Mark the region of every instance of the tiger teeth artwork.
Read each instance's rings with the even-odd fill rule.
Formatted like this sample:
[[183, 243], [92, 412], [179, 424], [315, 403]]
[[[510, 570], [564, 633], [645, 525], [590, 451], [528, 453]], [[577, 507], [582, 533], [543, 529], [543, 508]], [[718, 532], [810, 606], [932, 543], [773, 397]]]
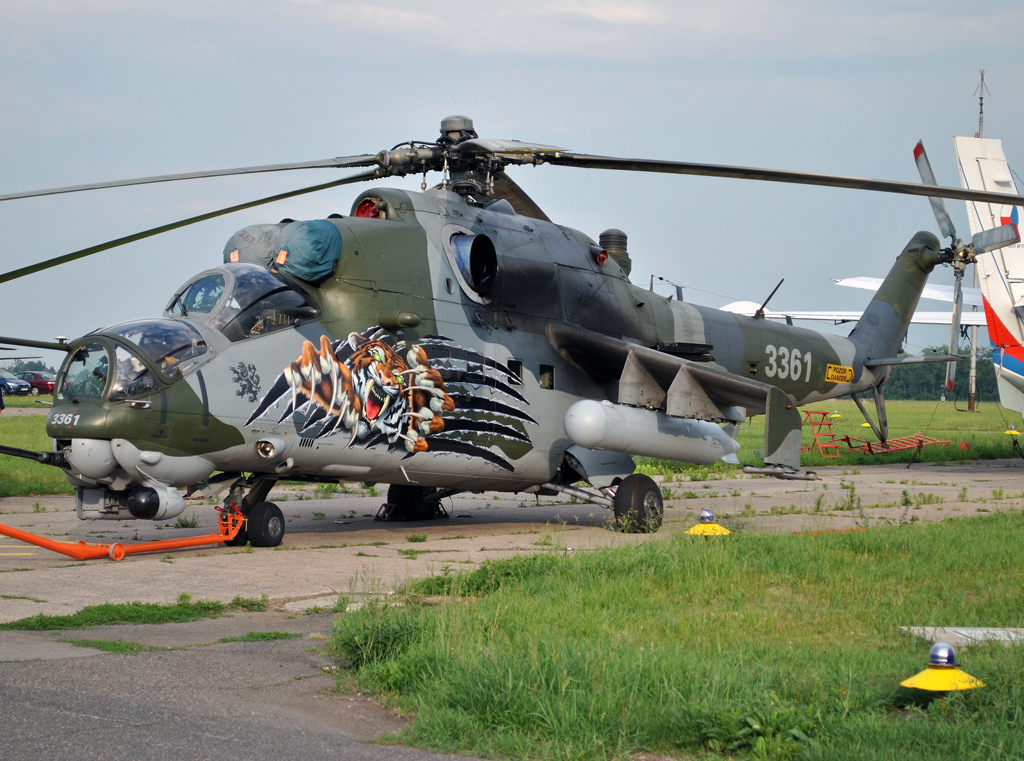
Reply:
[[529, 405], [515, 386], [522, 382], [506, 365], [458, 346], [444, 336], [429, 336], [409, 347], [378, 330], [350, 334], [347, 340], [332, 341], [328, 336], [321, 335], [319, 352], [312, 342], [305, 341], [299, 359], [286, 366], [246, 422], [246, 427], [287, 400], [287, 405], [277, 422], [292, 421], [301, 436], [316, 439], [344, 433], [349, 436], [345, 448], [354, 445], [370, 448], [385, 444], [392, 449], [405, 448], [407, 456], [427, 452], [479, 457], [506, 471], [514, 471], [512, 462], [533, 448], [525, 426], [538, 423], [518, 405]]

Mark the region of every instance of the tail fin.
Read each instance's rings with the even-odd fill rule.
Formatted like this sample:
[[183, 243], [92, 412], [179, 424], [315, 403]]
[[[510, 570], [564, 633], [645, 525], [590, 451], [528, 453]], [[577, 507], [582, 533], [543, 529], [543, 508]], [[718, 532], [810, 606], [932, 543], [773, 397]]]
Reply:
[[914, 235], [903, 250], [849, 337], [863, 352], [863, 359], [895, 357], [899, 351], [929, 275], [937, 264], [942, 262], [939, 240], [933, 233], [922, 231]]
[[[1018, 243], [998, 250], [979, 254], [976, 259], [977, 274], [982, 293], [988, 331], [998, 382], [1000, 401], [1004, 407], [1024, 414], [1024, 301], [1024, 243]], [[1000, 140], [963, 137], [954, 137], [963, 188], [980, 188], [1013, 194], [1018, 192]], [[1004, 225], [1020, 223], [1020, 208], [1009, 205], [990, 204], [967, 201], [968, 218], [972, 234]]]

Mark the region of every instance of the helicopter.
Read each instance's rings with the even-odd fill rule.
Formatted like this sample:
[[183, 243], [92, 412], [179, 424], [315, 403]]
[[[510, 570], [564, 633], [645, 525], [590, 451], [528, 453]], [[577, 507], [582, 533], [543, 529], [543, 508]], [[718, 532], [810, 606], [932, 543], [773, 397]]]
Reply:
[[[392, 176], [423, 174], [421, 192], [374, 186], [355, 197], [350, 215], [248, 226], [228, 240], [221, 263], [190, 278], [172, 293], [161, 317], [126, 321], [65, 342], [0, 338], [9, 344], [65, 351], [47, 424], [54, 451], [36, 452], [0, 446], [0, 452], [62, 468], [75, 490], [79, 518], [165, 520], [183, 512], [186, 497], [219, 497], [247, 519], [233, 543], [276, 547], [286, 532], [282, 512], [266, 499], [277, 480], [390, 483], [387, 500], [406, 520], [435, 517], [445, 496], [488, 490], [569, 496], [611, 509], [622, 531], [656, 531], [664, 518], [661, 490], [650, 477], [635, 472], [634, 455], [706, 464], [735, 457], [737, 427], [752, 415], [765, 415], [764, 465], [743, 470], [786, 479], [813, 479], [800, 463], [801, 405], [851, 395], [883, 442], [887, 432], [883, 390], [913, 313], [932, 269], [1017, 240], [1015, 227], [987, 231], [968, 248], [942, 248], [932, 232], [914, 234], [847, 339], [765, 320], [765, 301], [751, 318], [663, 297], [629, 282], [632, 263], [625, 232], [610, 228], [595, 238], [553, 222], [505, 172], [514, 165], [550, 165], [765, 180], [985, 201], [996, 195], [982, 191], [765, 169], [587, 155], [552, 146], [480, 137], [467, 116], [442, 119], [439, 139], [403, 143], [379, 153], [306, 162], [168, 175], [1, 195], [0, 201], [108, 187], [307, 168], [370, 168], [347, 177], [182, 220], [2, 274], [0, 283], [201, 220], [309, 192]], [[872, 390], [879, 421], [875, 423], [857, 395]], [[441, 182], [427, 189], [428, 173], [440, 172]]]

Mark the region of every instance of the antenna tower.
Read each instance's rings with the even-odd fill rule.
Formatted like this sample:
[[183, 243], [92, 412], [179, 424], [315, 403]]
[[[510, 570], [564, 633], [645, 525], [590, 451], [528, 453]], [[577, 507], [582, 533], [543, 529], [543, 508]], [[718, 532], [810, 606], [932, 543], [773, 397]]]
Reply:
[[980, 83], [973, 94], [979, 96], [979, 128], [975, 138], [983, 138], [983, 123], [984, 119], [983, 110], [983, 99], [986, 94], [992, 95], [985, 83], [985, 77], [986, 69], [979, 69], [980, 77]]

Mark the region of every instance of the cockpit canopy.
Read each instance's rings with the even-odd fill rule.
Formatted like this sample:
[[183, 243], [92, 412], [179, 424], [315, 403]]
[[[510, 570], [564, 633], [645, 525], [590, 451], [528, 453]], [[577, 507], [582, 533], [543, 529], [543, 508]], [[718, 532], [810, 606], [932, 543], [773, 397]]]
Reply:
[[230, 263], [196, 277], [179, 290], [168, 305], [165, 314], [201, 320], [219, 331], [233, 342], [258, 336], [320, 318], [320, 311], [300, 288], [285, 277], [257, 265], [244, 263]]
[[103, 332], [122, 337], [138, 346], [160, 370], [165, 377], [171, 377], [176, 369], [181, 369], [189, 360], [206, 354], [208, 350], [206, 342], [198, 331], [186, 322], [161, 318], [153, 318], [126, 322], [107, 328]]
[[97, 336], [97, 340], [83, 345], [70, 355], [61, 371], [58, 389], [58, 398], [103, 398], [109, 382], [108, 399], [115, 401], [143, 397], [159, 390], [160, 384], [150, 367], [155, 367], [164, 378], [171, 380], [177, 371], [186, 371], [208, 352], [207, 344], [199, 332], [187, 322], [162, 318], [153, 318], [122, 323], [98, 332], [123, 339], [125, 344]]

